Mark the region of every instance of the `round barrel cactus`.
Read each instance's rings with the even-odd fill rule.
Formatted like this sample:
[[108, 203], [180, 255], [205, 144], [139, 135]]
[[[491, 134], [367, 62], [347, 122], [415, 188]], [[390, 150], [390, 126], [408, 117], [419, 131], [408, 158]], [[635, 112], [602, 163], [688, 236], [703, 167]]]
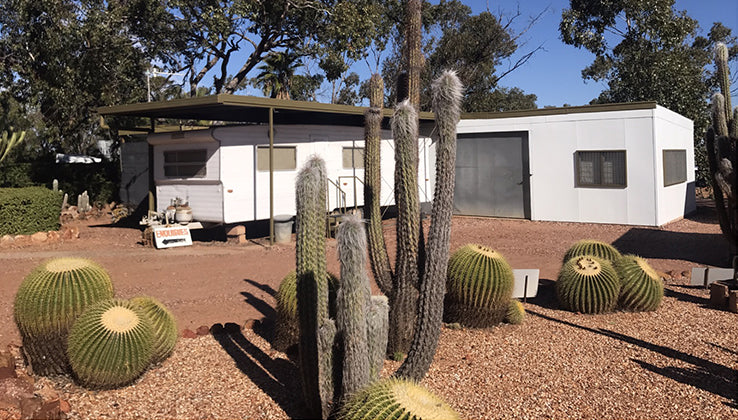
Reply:
[[512, 296], [514, 278], [512, 269], [501, 254], [485, 246], [473, 244], [469, 244], [456, 251], [449, 259], [447, 283], [444, 305], [444, 317], [447, 322], [455, 322], [470, 327], [488, 327], [502, 322], [506, 314], [510, 300]]
[[151, 362], [154, 346], [154, 332], [151, 321], [139, 306], [129, 301], [117, 299], [109, 299], [98, 303], [88, 308], [74, 324], [69, 334], [68, 347], [69, 360], [73, 371], [77, 378], [83, 385], [94, 388], [115, 388], [131, 383], [147, 369]]
[[601, 241], [588, 239], [586, 240], [581, 240], [577, 242], [568, 249], [564, 257], [564, 262], [568, 261], [575, 256], [590, 255], [613, 262], [621, 257], [620, 252], [613, 246]]
[[525, 310], [521, 302], [513, 298], [510, 302], [505, 319], [505, 322], [515, 325], [522, 324], [524, 320], [525, 316]]
[[176, 320], [172, 314], [163, 304], [153, 297], [143, 296], [131, 299], [132, 303], [139, 306], [148, 317], [151, 320], [154, 334], [154, 343], [152, 357], [152, 363], [160, 363], [170, 356], [174, 349], [178, 338], [178, 329]]
[[34, 373], [44, 375], [69, 373], [69, 362], [67, 356], [67, 337], [74, 322], [87, 307], [102, 300], [113, 298], [113, 286], [108, 272], [95, 262], [86, 259], [65, 257], [48, 260], [36, 267], [22, 282], [15, 298], [14, 309], [14, 317], [22, 338], [24, 352]]
[[564, 264], [559, 274], [556, 284], [557, 297], [561, 305], [566, 309], [576, 312], [591, 314], [608, 312], [613, 310], [617, 302], [620, 289], [620, 280], [610, 261], [589, 255], [573, 257]]
[[394, 378], [390, 378], [375, 382], [350, 397], [345, 403], [337, 415], [337, 419], [372, 419], [376, 420], [391, 419], [419, 419], [428, 420], [439, 419], [449, 420], [458, 419], [459, 415], [447, 404], [434, 394], [412, 381]]
[[[283, 352], [299, 342], [299, 325], [297, 315], [297, 282], [296, 271], [293, 270], [284, 277], [278, 289], [276, 297], [276, 312], [277, 316], [272, 347], [276, 350]], [[335, 298], [339, 285], [339, 279], [333, 274], [328, 272], [329, 282], [329, 313], [331, 317], [335, 317], [336, 313], [335, 308]]]
[[619, 307], [626, 310], [637, 311], [652, 311], [657, 309], [662, 300], [664, 293], [664, 289], [662, 281], [657, 273], [648, 263], [645, 259], [634, 255], [626, 255], [614, 263], [616, 271], [620, 277], [622, 284], [619, 299]]

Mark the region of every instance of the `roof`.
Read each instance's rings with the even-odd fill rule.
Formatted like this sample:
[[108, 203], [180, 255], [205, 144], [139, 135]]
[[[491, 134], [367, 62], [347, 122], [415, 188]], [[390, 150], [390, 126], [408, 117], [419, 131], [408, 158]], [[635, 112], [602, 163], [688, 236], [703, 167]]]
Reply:
[[[218, 94], [209, 96], [178, 99], [166, 101], [110, 106], [97, 108], [97, 112], [103, 116], [119, 116], [193, 120], [201, 120], [248, 123], [267, 123], [269, 119], [269, 108], [274, 109], [274, 124], [321, 124], [363, 126], [366, 107], [266, 98], [227, 94]], [[422, 111], [420, 118], [424, 121], [433, 121], [432, 113]], [[387, 119], [392, 116], [393, 109], [384, 109], [384, 115]]]
[[646, 102], [614, 103], [610, 104], [599, 104], [580, 106], [574, 106], [550, 108], [542, 108], [526, 110], [495, 112], [484, 112], [462, 113], [461, 119], [493, 119], [517, 117], [523, 117], [555, 115], [601, 112], [654, 109], [659, 105], [656, 102], [648, 101]]

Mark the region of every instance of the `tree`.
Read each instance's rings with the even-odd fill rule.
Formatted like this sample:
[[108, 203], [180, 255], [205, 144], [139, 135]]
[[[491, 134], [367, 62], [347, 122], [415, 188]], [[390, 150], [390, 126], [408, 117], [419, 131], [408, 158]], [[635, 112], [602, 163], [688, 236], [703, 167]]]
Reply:
[[704, 153], [703, 136], [708, 123], [706, 108], [708, 95], [715, 85], [713, 75], [706, 68], [710, 60], [710, 51], [716, 42], [722, 41], [731, 45], [730, 59], [734, 60], [738, 53], [738, 49], [729, 29], [718, 23], [714, 24], [707, 37], [697, 36], [698, 24], [683, 11], [674, 10], [674, 0], [619, 0], [611, 1], [571, 0], [569, 9], [563, 10], [560, 31], [564, 43], [580, 48], [584, 48], [596, 55], [591, 65], [582, 70], [582, 76], [585, 80], [606, 81], [609, 87], [593, 102], [602, 103], [642, 101], [654, 101], [693, 120], [694, 124], [696, 161], [700, 170], [697, 181], [703, 183], [708, 182], [706, 157]]
[[271, 98], [284, 99], [290, 100], [290, 92], [293, 78], [295, 74], [295, 70], [302, 66], [299, 60], [299, 56], [292, 52], [286, 51], [284, 52], [270, 52], [264, 60], [264, 64], [257, 68], [262, 71], [253, 79], [254, 86], [261, 87], [264, 94]]
[[92, 113], [97, 106], [135, 101], [145, 98], [145, 69], [161, 50], [144, 48], [145, 43], [133, 44], [138, 38], [128, 20], [130, 13], [125, 2], [102, 2], [91, 0], [8, 0], [0, 4], [0, 54], [3, 58], [0, 85], [30, 112], [39, 112], [43, 119], [45, 143], [44, 148], [82, 154], [93, 144], [99, 131], [98, 121]]

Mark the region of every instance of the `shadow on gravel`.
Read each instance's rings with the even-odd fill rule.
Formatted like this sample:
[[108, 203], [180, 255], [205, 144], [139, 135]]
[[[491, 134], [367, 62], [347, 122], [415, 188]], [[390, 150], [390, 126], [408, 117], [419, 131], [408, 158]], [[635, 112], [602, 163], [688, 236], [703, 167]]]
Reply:
[[302, 391], [299, 377], [296, 366], [292, 363], [284, 359], [271, 357], [247, 339], [242, 333], [238, 324], [228, 323], [226, 325], [216, 324], [211, 327], [212, 336], [233, 359], [240, 370], [256, 385], [282, 408], [289, 418], [305, 418], [304, 408], [299, 397]]
[[[274, 325], [276, 321], [276, 311], [269, 303], [249, 292], [244, 291], [240, 294], [245, 297], [245, 302], [261, 313], [263, 316], [260, 327], [254, 331], [271, 344], [273, 343], [274, 333]], [[272, 287], [250, 279], [244, 279], [245, 282], [275, 297], [277, 292]]]
[[729, 249], [721, 234], [691, 233], [642, 228], [632, 228], [612, 243], [622, 254], [635, 254], [645, 258], [674, 259], [689, 261], [699, 264], [720, 267], [729, 267]]
[[708, 307], [709, 298], [691, 295], [691, 294], [681, 292], [677, 290], [674, 290], [675, 288], [692, 289], [702, 288], [702, 286], [689, 286], [669, 285], [664, 288], [664, 296], [671, 297], [676, 299], [680, 301], [691, 303], [699, 305], [703, 307]]
[[738, 371], [703, 358], [671, 348], [652, 343], [633, 337], [602, 328], [596, 329], [572, 323], [529, 310], [528, 313], [544, 319], [587, 331], [625, 342], [660, 354], [667, 357], [691, 364], [694, 367], [688, 368], [669, 366], [661, 367], [636, 359], [630, 359], [645, 369], [677, 381], [706, 391], [724, 398], [730, 401], [729, 405], [733, 406], [738, 400]]
[[533, 304], [548, 309], [560, 309], [560, 307], [556, 296], [555, 285], [555, 281], [548, 279], [539, 279], [538, 291], [535, 298], [527, 298], [527, 303]]

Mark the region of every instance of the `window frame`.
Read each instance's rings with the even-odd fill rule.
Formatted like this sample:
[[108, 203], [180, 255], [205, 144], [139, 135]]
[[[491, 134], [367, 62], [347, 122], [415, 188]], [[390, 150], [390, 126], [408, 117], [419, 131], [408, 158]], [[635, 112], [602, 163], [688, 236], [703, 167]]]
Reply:
[[[208, 148], [194, 148], [192, 149], [183, 149], [165, 150], [162, 155], [163, 161], [163, 174], [165, 178], [172, 179], [181, 179], [206, 178], [208, 173], [207, 169], [208, 157]], [[179, 156], [187, 153], [191, 154], [198, 153], [203, 153], [203, 160], [181, 160]], [[190, 166], [197, 166], [202, 168], [192, 174], [188, 173], [183, 175], [179, 173], [179, 168], [180, 168]], [[176, 175], [167, 174], [167, 168], [175, 168], [177, 173]], [[168, 161], [168, 156], [175, 156], [175, 160], [172, 161]]]
[[[342, 169], [365, 169], [363, 156], [364, 158], [365, 149], [364, 147], [348, 146], [344, 146], [341, 151]], [[354, 166], [346, 166], [345, 161], [344, 153], [349, 150], [353, 151], [353, 159]], [[361, 159], [356, 159], [356, 151], [361, 151]]]
[[[575, 166], [575, 188], [585, 188], [608, 189], [625, 189], [628, 185], [628, 179], [627, 150], [623, 149], [609, 149], [605, 150], [600, 149], [596, 150], [576, 150], [574, 154]], [[581, 163], [580, 154], [584, 153], [599, 153], [600, 163], [604, 157], [604, 153], [623, 153], [623, 169], [624, 171], [622, 184], [611, 184], [581, 183]], [[603, 165], [601, 163], [599, 176], [601, 181], [602, 175]]]
[[[687, 182], [687, 162], [686, 149], [662, 149], [663, 182], [663, 186], [667, 187], [680, 184]], [[667, 152], [680, 152], [680, 158], [683, 158], [683, 177], [680, 176], [680, 180], [675, 182], [667, 183]], [[681, 161], [678, 163], [682, 163]]]
[[[264, 172], [268, 173], [270, 170], [270, 166], [268, 160], [268, 155], [269, 145], [257, 145], [255, 150], [256, 158], [256, 163], [255, 167], [257, 172]], [[297, 146], [280, 145], [278, 146], [273, 146], [274, 150], [285, 150], [290, 149], [293, 151], [294, 161], [294, 167], [288, 168], [282, 168], [274, 169], [273, 172], [282, 172], [297, 171]], [[261, 165], [262, 159], [259, 158], [259, 150], [266, 150], [267, 154], [267, 160], [265, 163], [263, 169]]]

